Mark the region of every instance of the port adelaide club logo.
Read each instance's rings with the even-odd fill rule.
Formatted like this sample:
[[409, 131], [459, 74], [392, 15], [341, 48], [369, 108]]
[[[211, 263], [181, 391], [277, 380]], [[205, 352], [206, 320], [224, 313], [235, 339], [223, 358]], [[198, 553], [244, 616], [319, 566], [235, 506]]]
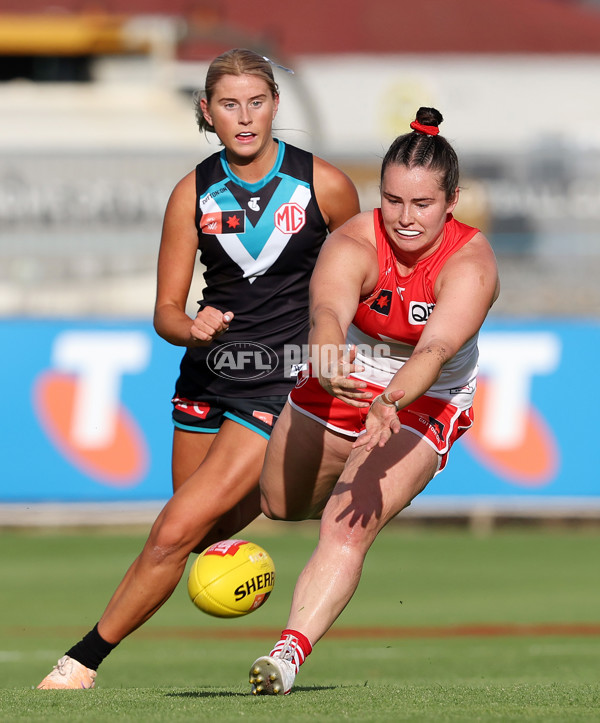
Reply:
[[269, 346], [256, 342], [249, 342], [237, 341], [223, 344], [211, 350], [207, 358], [207, 364], [213, 373], [220, 377], [232, 380], [244, 381], [264, 377], [272, 373], [278, 367], [278, 356]]

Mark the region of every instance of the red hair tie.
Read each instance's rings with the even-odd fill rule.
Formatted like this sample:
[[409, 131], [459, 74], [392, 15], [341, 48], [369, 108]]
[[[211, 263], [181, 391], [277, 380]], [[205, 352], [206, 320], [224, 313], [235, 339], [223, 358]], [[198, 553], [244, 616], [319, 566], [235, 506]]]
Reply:
[[425, 125], [422, 124], [416, 120], [410, 123], [410, 127], [414, 130], [423, 134], [431, 136], [435, 136], [439, 134], [439, 129], [437, 126]]

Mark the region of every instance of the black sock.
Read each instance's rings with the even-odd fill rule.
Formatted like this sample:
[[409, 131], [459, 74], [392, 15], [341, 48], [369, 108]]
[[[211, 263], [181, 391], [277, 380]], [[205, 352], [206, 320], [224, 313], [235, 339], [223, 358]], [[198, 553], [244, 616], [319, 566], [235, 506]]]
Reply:
[[119, 643], [113, 644], [109, 643], [102, 638], [98, 632], [98, 624], [79, 642], [67, 651], [66, 655], [76, 660], [88, 668], [96, 671], [100, 664]]

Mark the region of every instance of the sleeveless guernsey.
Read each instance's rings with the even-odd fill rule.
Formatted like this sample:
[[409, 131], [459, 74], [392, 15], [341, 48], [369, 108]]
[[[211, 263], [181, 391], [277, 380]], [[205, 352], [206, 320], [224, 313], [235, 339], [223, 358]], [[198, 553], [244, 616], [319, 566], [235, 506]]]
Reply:
[[188, 349], [182, 360], [176, 390], [178, 396], [195, 399], [204, 395], [255, 397], [266, 395], [286, 395], [294, 385], [300, 360], [295, 350], [308, 341], [308, 285], [320, 248], [328, 232], [326, 223], [317, 204], [313, 184], [313, 154], [279, 141], [277, 161], [269, 174], [257, 183], [247, 183], [233, 174], [227, 162], [224, 150], [209, 157], [196, 167], [196, 223], [199, 241], [200, 261], [204, 266], [205, 289], [200, 304], [235, 313], [229, 329], [209, 346]]
[[[438, 275], [445, 262], [477, 234], [479, 230], [456, 221], [451, 215], [445, 225], [443, 242], [433, 254], [419, 262], [414, 270], [407, 276], [402, 276], [398, 270], [383, 223], [380, 209], [374, 209], [374, 221], [379, 269], [379, 276], [375, 287], [368, 297], [361, 299], [347, 336], [347, 342], [357, 345], [357, 361], [365, 366], [365, 372], [353, 374], [353, 376], [385, 386], [410, 356], [436, 303], [434, 287]], [[425, 394], [442, 398], [462, 406], [460, 398], [464, 395], [464, 403], [470, 404], [477, 372], [478, 351], [476, 335], [465, 343], [455, 356], [444, 365], [440, 378]]]

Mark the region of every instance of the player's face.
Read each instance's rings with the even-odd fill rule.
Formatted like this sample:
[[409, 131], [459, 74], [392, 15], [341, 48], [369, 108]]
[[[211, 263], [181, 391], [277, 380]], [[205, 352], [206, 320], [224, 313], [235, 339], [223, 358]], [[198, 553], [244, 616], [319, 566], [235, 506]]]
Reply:
[[217, 134], [230, 155], [247, 159], [258, 156], [272, 144], [272, 123], [277, 111], [279, 98], [274, 98], [266, 82], [258, 76], [245, 74], [240, 76], [225, 75], [217, 82], [210, 103], [202, 99], [201, 107], [206, 120], [213, 125]]
[[447, 215], [452, 212], [458, 200], [458, 188], [451, 202], [447, 201], [445, 192], [440, 186], [440, 173], [420, 167], [410, 169], [403, 165], [389, 165], [384, 172], [381, 190], [381, 206], [383, 222], [388, 235], [400, 253], [410, 255], [410, 260], [415, 262], [431, 253], [442, 242], [442, 234]]

